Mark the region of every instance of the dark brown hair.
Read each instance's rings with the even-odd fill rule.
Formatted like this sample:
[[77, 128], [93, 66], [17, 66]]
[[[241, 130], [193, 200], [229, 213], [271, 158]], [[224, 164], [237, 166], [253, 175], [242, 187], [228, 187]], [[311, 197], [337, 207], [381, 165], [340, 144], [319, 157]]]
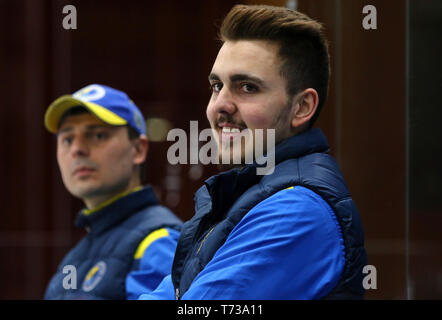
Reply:
[[322, 25], [304, 14], [287, 8], [262, 5], [235, 5], [224, 19], [220, 29], [220, 38], [222, 42], [242, 40], [266, 40], [276, 42], [279, 46], [279, 56], [282, 62], [280, 71], [282, 76], [287, 82], [286, 92], [291, 97], [303, 90], [309, 88], [313, 88], [318, 92], [319, 102], [316, 112], [310, 120], [309, 127], [311, 127], [317, 118], [327, 96], [330, 73], [330, 66], [327, 42], [322, 32]]

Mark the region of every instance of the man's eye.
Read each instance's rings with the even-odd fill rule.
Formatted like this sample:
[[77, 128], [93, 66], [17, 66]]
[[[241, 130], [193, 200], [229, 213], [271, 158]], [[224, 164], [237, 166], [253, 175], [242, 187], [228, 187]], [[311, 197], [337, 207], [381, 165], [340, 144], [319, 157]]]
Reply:
[[61, 139], [61, 143], [66, 146], [68, 146], [72, 144], [72, 140], [74, 140], [70, 137], [64, 137]]
[[220, 92], [222, 88], [222, 83], [220, 82], [215, 82], [210, 84], [210, 90], [213, 92]]
[[97, 132], [92, 136], [97, 140], [103, 140], [107, 138], [107, 134], [103, 132]]
[[252, 84], [246, 83], [241, 85], [241, 90], [246, 93], [254, 93], [258, 91], [258, 87]]

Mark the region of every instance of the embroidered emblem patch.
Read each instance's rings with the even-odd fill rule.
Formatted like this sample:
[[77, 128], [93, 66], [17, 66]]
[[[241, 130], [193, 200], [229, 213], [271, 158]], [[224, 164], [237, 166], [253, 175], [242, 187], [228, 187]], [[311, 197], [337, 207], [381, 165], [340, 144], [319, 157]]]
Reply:
[[95, 266], [90, 269], [85, 278], [83, 282], [82, 287], [83, 291], [88, 292], [94, 289], [97, 285], [102, 279], [106, 271], [106, 263], [103, 261], [99, 261]]

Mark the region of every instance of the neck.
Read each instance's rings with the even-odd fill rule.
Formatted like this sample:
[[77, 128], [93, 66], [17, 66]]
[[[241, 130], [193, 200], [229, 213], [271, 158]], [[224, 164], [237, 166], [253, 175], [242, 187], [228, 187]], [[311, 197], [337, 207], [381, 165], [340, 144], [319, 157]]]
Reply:
[[87, 211], [96, 211], [110, 203], [133, 191], [133, 190], [137, 188], [141, 188], [141, 184], [139, 180], [131, 180], [128, 185], [124, 188], [113, 191], [102, 195], [98, 195], [94, 197], [83, 199], [84, 204], [87, 208]]

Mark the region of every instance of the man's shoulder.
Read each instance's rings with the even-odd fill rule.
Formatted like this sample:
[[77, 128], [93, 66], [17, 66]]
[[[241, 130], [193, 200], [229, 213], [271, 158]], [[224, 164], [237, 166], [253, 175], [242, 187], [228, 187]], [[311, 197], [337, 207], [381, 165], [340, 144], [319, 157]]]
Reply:
[[182, 221], [168, 208], [158, 204], [141, 207], [137, 212], [136, 212], [129, 217], [124, 223], [124, 227], [134, 228], [144, 230], [147, 226], [150, 230], [153, 226], [154, 229], [167, 226], [172, 227], [178, 227], [182, 225]]
[[246, 223], [248, 219], [257, 219], [263, 223], [291, 223], [311, 221], [319, 226], [324, 223], [331, 223], [336, 224], [336, 217], [334, 212], [328, 203], [319, 195], [312, 190], [306, 187], [297, 185], [289, 187], [276, 192], [253, 207], [244, 218]]
[[[149, 245], [156, 240], [163, 238], [169, 238], [176, 242], [180, 231], [182, 222], [168, 209], [160, 205], [152, 205], [141, 208], [117, 226], [108, 234], [109, 240], [114, 239], [110, 242], [116, 241], [117, 244], [112, 247], [115, 253], [121, 254], [125, 256], [129, 254], [132, 255], [137, 252], [144, 252]], [[136, 254], [133, 258], [140, 257], [144, 254]]]
[[303, 203], [310, 206], [319, 207], [327, 207], [328, 205], [326, 201], [318, 194], [312, 190], [304, 186], [297, 185], [285, 188], [276, 192], [272, 195], [260, 202], [256, 207], [270, 204], [272, 205], [276, 203], [279, 206], [290, 206], [294, 204], [299, 204]]

